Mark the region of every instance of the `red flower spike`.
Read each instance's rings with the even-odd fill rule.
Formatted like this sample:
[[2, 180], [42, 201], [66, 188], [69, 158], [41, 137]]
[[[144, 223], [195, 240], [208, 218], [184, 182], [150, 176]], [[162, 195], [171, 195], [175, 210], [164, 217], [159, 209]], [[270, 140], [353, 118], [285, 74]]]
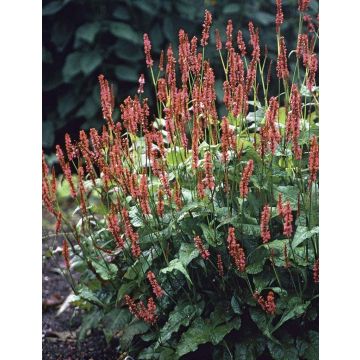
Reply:
[[308, 63], [307, 65], [309, 73], [306, 82], [307, 88], [309, 91], [313, 91], [312, 90], [315, 85], [315, 78], [318, 66], [318, 62], [317, 55], [314, 53], [308, 57]]
[[301, 12], [306, 12], [310, 2], [310, 0], [298, 0], [298, 10]]
[[299, 34], [298, 37], [296, 52], [296, 55], [298, 59], [302, 58], [303, 64], [305, 66], [306, 66], [308, 62], [309, 52], [309, 44], [308, 35], [306, 34]]
[[281, 24], [282, 24], [284, 20], [284, 16], [283, 14], [281, 0], [276, 0], [276, 5], [277, 9], [275, 22], [276, 24], [276, 32], [279, 33]]
[[248, 190], [248, 186], [250, 179], [250, 178], [253, 172], [254, 166], [253, 161], [254, 160], [250, 159], [244, 169], [243, 172], [240, 184], [240, 196], [244, 199], [247, 197], [249, 189]]
[[61, 229], [62, 223], [62, 214], [63, 213], [59, 212], [58, 211], [57, 218], [55, 226], [55, 233], [58, 234]]
[[284, 221], [283, 230], [283, 234], [288, 238], [290, 238], [293, 232], [292, 222], [293, 222], [292, 210], [290, 204], [289, 200], [288, 202], [286, 202], [284, 207], [283, 210], [283, 217]]
[[246, 46], [244, 41], [243, 40], [242, 32], [239, 30], [237, 34], [237, 43], [241, 56], [245, 56], [247, 52], [246, 51]]
[[119, 223], [118, 218], [115, 212], [113, 211], [109, 214], [108, 219], [108, 229], [116, 240], [118, 246], [122, 249], [124, 248], [124, 241], [121, 235], [121, 229]]
[[222, 48], [222, 43], [220, 33], [218, 29], [216, 29], [215, 32], [216, 46], [216, 48], [219, 52]]
[[159, 187], [158, 192], [158, 198], [157, 209], [157, 213], [160, 218], [163, 217], [164, 213], [164, 194], [163, 190]]
[[266, 303], [264, 299], [259, 293], [257, 290], [253, 293], [253, 297], [258, 303], [265, 312], [266, 309]]
[[213, 175], [213, 169], [212, 171], [213, 166], [211, 156], [211, 154], [208, 150], [205, 154], [205, 161], [204, 165], [205, 169], [205, 177], [204, 182], [206, 187], [212, 191], [215, 189], [215, 179]]
[[277, 126], [277, 120], [279, 108], [279, 103], [275, 97], [271, 97], [269, 101], [269, 106], [266, 112], [265, 117], [266, 121], [265, 122], [265, 126], [261, 128], [260, 132], [261, 138], [261, 144], [260, 151], [262, 158], [265, 154], [265, 151], [269, 148], [273, 155], [281, 139], [281, 135]]
[[233, 27], [232, 20], [229, 19], [227, 23], [226, 32], [226, 36], [227, 38], [225, 46], [227, 50], [230, 50], [232, 47], [232, 39]]
[[211, 13], [207, 10], [205, 10], [205, 16], [203, 26], [201, 42], [201, 46], [205, 47], [208, 43], [210, 27], [212, 22], [212, 17]]
[[205, 191], [204, 186], [202, 182], [200, 175], [198, 178], [197, 187], [197, 191], [198, 197], [199, 199], [203, 199], [205, 196]]
[[179, 185], [176, 181], [175, 183], [173, 193], [175, 195], [173, 195], [176, 206], [177, 211], [179, 211], [181, 209], [183, 205], [181, 197], [181, 190]]
[[166, 102], [167, 98], [166, 81], [164, 78], [160, 78], [157, 83], [157, 96], [160, 101], [165, 102]]
[[289, 76], [289, 72], [287, 62], [287, 52], [284, 37], [280, 37], [279, 42], [279, 52], [277, 60], [277, 75], [279, 79], [287, 79]]
[[261, 229], [261, 236], [263, 243], [267, 243], [271, 238], [270, 229], [269, 230], [270, 212], [270, 207], [266, 204], [263, 209], [261, 216], [260, 231]]
[[266, 306], [266, 312], [272, 315], [274, 315], [276, 311], [275, 297], [273, 292], [272, 291], [268, 291], [270, 292], [268, 293], [265, 308]]
[[162, 49], [161, 51], [159, 63], [159, 70], [162, 71], [164, 70], [164, 52]]
[[112, 112], [114, 107], [114, 101], [112, 91], [108, 82], [105, 78], [101, 73], [98, 77], [99, 82], [100, 86], [100, 95], [103, 117], [106, 121], [110, 130], [111, 129], [113, 128]]
[[136, 258], [140, 257], [141, 251], [138, 241], [139, 241], [139, 236], [133, 229], [130, 220], [129, 214], [126, 208], [122, 208], [121, 213], [123, 221], [125, 225], [125, 234], [127, 238], [131, 241], [131, 247], [132, 255]]
[[141, 74], [138, 81], [139, 85], [137, 92], [139, 94], [145, 93], [144, 92], [144, 87], [145, 81], [144, 74]]
[[66, 269], [69, 270], [70, 268], [70, 262], [69, 249], [67, 241], [64, 238], [63, 243], [62, 254], [63, 256]]
[[287, 246], [285, 242], [284, 245], [284, 251], [283, 249], [284, 255], [284, 259], [285, 263], [284, 267], [287, 269], [291, 267], [291, 265], [288, 255]]
[[164, 291], [163, 290], [158, 283], [156, 279], [155, 275], [152, 271], [148, 271], [147, 274], [147, 278], [152, 288], [154, 295], [158, 298], [162, 297], [164, 295]]
[[199, 236], [197, 236], [194, 238], [194, 242], [196, 247], [199, 251], [202, 258], [206, 260], [210, 257], [210, 252], [204, 246], [202, 240]]
[[147, 67], [152, 67], [153, 65], [153, 61], [151, 57], [150, 50], [151, 52], [151, 43], [147, 33], [146, 32], [143, 36], [144, 46], [144, 52], [146, 57], [146, 61]]
[[68, 161], [72, 161], [76, 156], [76, 153], [74, 145], [71, 142], [71, 138], [69, 134], [67, 132], [65, 135], [65, 146], [67, 154], [68, 160]]
[[292, 145], [296, 160], [301, 160], [302, 152], [301, 148], [299, 145], [300, 128], [301, 112], [301, 106], [302, 108], [301, 99], [301, 95], [297, 88], [297, 87], [294, 83], [291, 88], [290, 105], [290, 111], [288, 114], [286, 124], [286, 136], [287, 140], [292, 140]]
[[317, 179], [317, 173], [319, 169], [319, 147], [316, 136], [314, 135], [311, 140], [310, 144], [309, 163], [309, 171], [310, 173], [308, 182], [310, 187]]
[[315, 283], [319, 283], [319, 259], [316, 259], [316, 260], [313, 267], [313, 279]]
[[230, 256], [232, 257], [236, 267], [240, 272], [244, 272], [245, 271], [246, 263], [246, 259], [245, 254], [243, 249], [237, 242], [235, 235], [235, 229], [231, 226], [228, 231], [228, 236], [227, 240], [228, 244], [228, 248]]

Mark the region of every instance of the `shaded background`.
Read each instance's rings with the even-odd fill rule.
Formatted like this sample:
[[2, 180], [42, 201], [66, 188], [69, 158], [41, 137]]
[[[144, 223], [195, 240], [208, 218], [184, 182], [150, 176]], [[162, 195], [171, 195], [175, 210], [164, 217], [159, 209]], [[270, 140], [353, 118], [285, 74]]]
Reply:
[[[213, 23], [209, 49], [206, 55], [210, 60], [217, 76], [216, 88], [220, 97], [222, 93], [223, 72], [215, 48], [213, 35], [215, 28], [219, 28], [224, 41], [226, 23], [230, 17], [233, 21], [235, 42], [237, 29], [242, 29], [246, 44], [249, 38], [247, 26], [250, 19], [260, 30], [260, 39], [263, 53], [264, 45], [267, 44], [270, 57], [276, 59], [275, 22], [275, 0], [93, 0], [43, 0], [43, 146], [47, 154], [53, 153], [55, 143], [63, 144], [64, 132], [68, 132], [76, 139], [79, 129], [100, 128], [104, 122], [101, 115], [97, 75], [101, 73], [115, 86], [116, 106], [126, 97], [136, 93], [139, 74], [144, 73], [148, 84], [149, 79], [144, 57], [142, 37], [145, 31], [149, 34], [152, 45], [153, 60], [158, 60], [161, 49], [166, 50], [169, 43], [173, 44], [176, 51], [178, 30], [182, 28], [189, 33], [189, 38], [195, 35], [200, 39], [204, 12], [205, 8], [213, 13]], [[297, 0], [283, 0], [284, 22], [281, 28], [286, 37], [288, 51], [295, 48], [298, 24]], [[311, 0], [309, 13], [314, 16], [318, 13], [318, 1]], [[145, 86], [145, 96], [149, 96], [149, 106], [153, 103], [151, 86]]]

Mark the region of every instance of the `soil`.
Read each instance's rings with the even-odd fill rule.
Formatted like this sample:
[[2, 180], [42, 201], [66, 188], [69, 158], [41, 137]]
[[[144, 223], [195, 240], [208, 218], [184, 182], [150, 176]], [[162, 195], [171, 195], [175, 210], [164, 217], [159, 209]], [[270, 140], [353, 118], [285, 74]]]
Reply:
[[[119, 360], [119, 355], [116, 349], [116, 344], [112, 344], [108, 347], [102, 332], [98, 331], [92, 331], [80, 345], [77, 340], [77, 334], [81, 321], [81, 314], [74, 309], [71, 305], [59, 315], [57, 317], [57, 312], [71, 291], [70, 287], [63, 278], [56, 270], [57, 264], [47, 260], [43, 261], [42, 280], [43, 291], [42, 298], [43, 302], [42, 323], [42, 360]], [[53, 222], [51, 218], [43, 213], [43, 242], [42, 249], [44, 258], [49, 245], [54, 246], [61, 245], [63, 239], [59, 236], [55, 239], [51, 234], [50, 228], [53, 229]]]

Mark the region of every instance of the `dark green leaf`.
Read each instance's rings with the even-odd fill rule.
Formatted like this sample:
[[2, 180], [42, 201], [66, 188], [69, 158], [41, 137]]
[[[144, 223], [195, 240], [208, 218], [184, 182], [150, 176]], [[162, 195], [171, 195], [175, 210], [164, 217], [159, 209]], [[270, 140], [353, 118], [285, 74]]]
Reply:
[[264, 351], [266, 347], [266, 343], [263, 337], [251, 338], [246, 338], [242, 337], [241, 342], [237, 343], [236, 342], [235, 349], [234, 359], [239, 360], [257, 360]]
[[283, 314], [281, 318], [275, 326], [273, 327], [272, 332], [276, 330], [283, 324], [287, 321], [291, 319], [295, 318], [303, 314], [307, 308], [310, 304], [310, 300], [304, 303], [303, 304], [300, 298], [298, 298], [294, 297], [289, 300], [287, 304], [287, 308], [288, 308]]
[[109, 280], [115, 278], [118, 270], [116, 265], [114, 264], [107, 264], [102, 260], [103, 261], [97, 260], [98, 261], [92, 260], [91, 262], [95, 270], [100, 276], [103, 280]]
[[65, 82], [69, 82], [75, 75], [79, 74], [81, 70], [80, 63], [82, 56], [82, 54], [78, 52], [73, 52], [67, 56], [64, 67], [63, 67], [62, 71], [64, 79]]
[[146, 333], [149, 329], [150, 326], [142, 321], [143, 320], [136, 320], [124, 327], [122, 335], [120, 338], [120, 343], [121, 347], [123, 350], [127, 350], [131, 343], [135, 335], [136, 336], [137, 335]]
[[84, 74], [87, 75], [91, 73], [101, 64], [102, 60], [102, 58], [98, 52], [94, 50], [94, 51], [84, 53], [81, 57], [80, 64], [81, 69]]
[[241, 9], [241, 5], [237, 3], [231, 3], [226, 5], [225, 5], [223, 9], [223, 13], [224, 15], [228, 15], [232, 14], [239, 13]]
[[126, 40], [135, 44], [142, 44], [142, 42], [137, 32], [134, 31], [131, 27], [131, 26], [125, 23], [112, 21], [109, 26], [110, 32], [115, 36], [121, 39], [122, 39]]
[[45, 16], [53, 15], [60, 11], [64, 6], [67, 3], [63, 1], [52, 1], [44, 6], [42, 10], [42, 15]]
[[124, 65], [117, 65], [115, 69], [115, 74], [117, 78], [121, 80], [133, 82], [137, 82], [139, 77], [139, 75], [136, 69], [136, 68]]
[[165, 268], [161, 269], [161, 271], [160, 272], [165, 274], [169, 272], [172, 272], [176, 270], [181, 272], [187, 279], [192, 285], [192, 283], [191, 279], [187, 271], [184, 266], [180, 260], [181, 259], [174, 259], [170, 261], [169, 265]]
[[235, 314], [241, 314], [242, 312], [241, 310], [239, 301], [235, 295], [233, 295], [231, 299], [231, 306]]
[[126, 325], [128, 325], [132, 318], [132, 316], [128, 309], [123, 308], [121, 309], [114, 309], [107, 314], [102, 321], [104, 334], [105, 334], [106, 340], [109, 343], [116, 333], [124, 329]]
[[95, 311], [90, 313], [84, 316], [81, 321], [81, 324], [78, 335], [79, 342], [83, 341], [88, 331], [92, 329], [97, 327], [99, 323], [103, 316], [103, 312], [98, 310]]
[[162, 342], [165, 342], [171, 338], [172, 334], [177, 332], [181, 326], [187, 327], [190, 323], [194, 317], [200, 316], [204, 307], [204, 303], [193, 305], [185, 303], [182, 303], [177, 305], [171, 313], [170, 313], [167, 321], [161, 330], [161, 338]]
[[101, 27], [100, 23], [98, 22], [92, 22], [90, 23], [86, 23], [80, 26], [77, 30], [75, 36], [76, 41], [82, 40], [89, 43], [93, 43], [95, 38]]
[[185, 267], [194, 259], [199, 256], [199, 252], [196, 248], [194, 244], [184, 243], [182, 243], [179, 252], [179, 259], [184, 266]]

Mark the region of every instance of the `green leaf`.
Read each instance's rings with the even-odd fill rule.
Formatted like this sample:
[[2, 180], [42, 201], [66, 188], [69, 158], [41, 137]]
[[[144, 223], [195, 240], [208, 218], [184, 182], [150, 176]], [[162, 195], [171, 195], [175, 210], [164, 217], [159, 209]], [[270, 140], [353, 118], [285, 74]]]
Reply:
[[282, 344], [282, 345], [269, 341], [268, 344], [268, 348], [270, 353], [274, 360], [299, 360], [298, 352], [295, 346], [290, 343]]
[[82, 317], [81, 322], [81, 324], [78, 335], [79, 342], [83, 341], [88, 331], [92, 329], [97, 327], [100, 321], [103, 317], [103, 312], [98, 310], [95, 311], [90, 313]]
[[111, 21], [109, 25], [110, 32], [117, 37], [128, 41], [135, 44], [142, 44], [142, 42], [137, 32], [134, 31], [131, 27], [131, 26], [125, 23]]
[[129, 347], [133, 339], [136, 335], [144, 334], [145, 333], [149, 330], [150, 326], [141, 320], [135, 320], [135, 321], [126, 326], [123, 330], [122, 336], [120, 337], [120, 341], [121, 349], [126, 351]]
[[199, 256], [199, 252], [196, 248], [194, 244], [184, 243], [182, 243], [180, 247], [179, 254], [179, 259], [184, 266], [185, 267], [194, 259]]
[[192, 285], [192, 283], [191, 279], [187, 271], [184, 266], [180, 260], [181, 259], [173, 259], [166, 268], [161, 269], [160, 273], [164, 273], [172, 272], [176, 270], [181, 272], [187, 279]]
[[[171, 338], [172, 334], [177, 332], [181, 326], [187, 327], [190, 323], [194, 317], [200, 316], [202, 312], [204, 307], [204, 303], [200, 303], [195, 305], [184, 303], [182, 303], [177, 305], [171, 313], [170, 313], [167, 321], [161, 330], [161, 342], [165, 342]], [[158, 341], [158, 346], [160, 343]]]
[[106, 281], [107, 280], [113, 279], [116, 277], [118, 269], [116, 265], [114, 264], [106, 264], [104, 260], [98, 261], [92, 260], [91, 262], [96, 272], [102, 279]]
[[114, 18], [121, 20], [130, 20], [131, 18], [131, 17], [127, 8], [123, 5], [119, 5], [112, 14]]
[[242, 314], [241, 307], [240, 309], [240, 304], [236, 296], [234, 294], [231, 299], [231, 306], [235, 314]]
[[275, 186], [274, 190], [274, 194], [276, 199], [278, 198], [279, 193], [281, 193], [282, 194], [283, 202], [289, 201], [293, 210], [297, 208], [298, 195], [299, 191], [297, 187], [293, 186], [279, 186], [276, 188]]
[[75, 36], [75, 41], [79, 43], [79, 39], [88, 43], [93, 43], [95, 38], [101, 27], [100, 23], [98, 22], [92, 22], [90, 23], [86, 23], [80, 26], [77, 30]]
[[65, 64], [62, 70], [63, 75], [64, 79], [65, 82], [69, 82], [73, 77], [80, 73], [81, 69], [79, 65], [81, 60], [82, 54], [79, 52], [75, 52], [71, 53], [66, 57]]
[[219, 246], [219, 239], [215, 240], [215, 234], [214, 230], [204, 223], [201, 223], [200, 226], [203, 232], [204, 237], [208, 244], [214, 247], [216, 247], [218, 244]]
[[241, 5], [237, 3], [231, 3], [224, 6], [222, 11], [224, 15], [227, 15], [239, 13], [241, 10]]
[[42, 15], [44, 16], [48, 16], [53, 15], [60, 11], [66, 4], [69, 1], [52, 1], [44, 6], [42, 10]]
[[88, 287], [82, 286], [80, 290], [78, 292], [78, 296], [84, 300], [91, 302], [91, 303], [95, 303], [103, 307], [104, 305], [98, 298]]
[[144, 55], [139, 46], [129, 41], [125, 40], [117, 42], [114, 50], [117, 57], [123, 60], [134, 62], [138, 61], [142, 59]]
[[320, 233], [319, 232], [319, 227], [315, 227], [309, 231], [308, 232], [308, 228], [305, 226], [298, 226], [295, 233], [294, 237], [291, 244], [292, 244], [292, 247], [295, 248], [301, 244], [307, 239], [312, 237], [312, 235]]
[[224, 322], [225, 319], [223, 311], [217, 311], [220, 309], [216, 309], [210, 316], [210, 320], [205, 320], [201, 318], [196, 318], [186, 332], [182, 336], [178, 344], [176, 351], [177, 356], [182, 356], [197, 349], [199, 345], [210, 342], [214, 345], [218, 345], [231, 330], [240, 328], [241, 324], [241, 318], [235, 318]]
[[156, 1], [147, 0], [146, 2], [142, 1], [136, 1], [133, 3], [134, 7], [136, 7], [147, 14], [147, 15], [154, 16], [156, 15], [159, 7], [159, 3], [160, 2]]
[[153, 260], [158, 257], [157, 250], [156, 252], [154, 248], [152, 248], [147, 251], [143, 252], [143, 256], [137, 260], [135, 262], [133, 265], [129, 267], [123, 277], [129, 280], [133, 280], [138, 279], [136, 280], [140, 281], [144, 278], [144, 274], [149, 268], [152, 263]]
[[58, 100], [57, 109], [61, 117], [64, 117], [70, 113], [78, 104], [76, 97], [73, 92], [70, 91], [61, 96], [59, 96]]
[[174, 147], [176, 148], [172, 148], [168, 153], [167, 151], [166, 157], [167, 163], [171, 166], [178, 166], [182, 164], [186, 159], [185, 152], [184, 148], [180, 147]]
[[239, 360], [256, 360], [261, 356], [264, 351], [266, 347], [266, 343], [263, 337], [251, 338], [246, 338], [242, 337], [240, 342], [237, 342], [235, 346], [235, 350], [234, 359]]
[[261, 246], [257, 248], [253, 251], [253, 252], [249, 254], [247, 261], [246, 272], [249, 274], [255, 274], [260, 273], [263, 269], [263, 267], [269, 255], [269, 251], [263, 247]]
[[302, 303], [301, 299], [296, 297], [292, 297], [288, 302], [287, 306], [288, 310], [286, 310], [283, 314], [281, 318], [275, 326], [273, 327], [272, 332], [276, 331], [279, 327], [287, 321], [291, 319], [296, 318], [303, 314], [307, 308], [310, 304], [310, 300], [304, 303]]
[[95, 50], [93, 51], [87, 52], [81, 55], [80, 65], [82, 72], [86, 75], [87, 75], [91, 73], [101, 64], [102, 60], [102, 58], [99, 53]]
[[319, 336], [318, 332], [311, 330], [308, 333], [306, 340], [301, 338], [297, 338], [296, 342], [296, 346], [301, 357], [307, 360], [318, 360], [319, 356]]
[[258, 308], [250, 308], [250, 317], [265, 336], [270, 339], [274, 342], [280, 344], [278, 340], [277, 340], [271, 335], [272, 331], [271, 323], [268, 321], [269, 319], [266, 313]]
[[123, 308], [121, 309], [114, 309], [107, 313], [102, 322], [103, 326], [103, 330], [105, 335], [106, 341], [109, 343], [112, 338], [130, 322], [132, 318], [132, 316], [128, 309]]
[[117, 65], [115, 69], [115, 74], [118, 79], [125, 81], [133, 82], [137, 82], [139, 77], [139, 75], [136, 69], [136, 68], [124, 65]]
[[118, 303], [119, 302], [123, 299], [124, 295], [129, 294], [137, 287], [137, 283], [133, 281], [131, 282], [122, 284], [118, 290], [116, 302]]

